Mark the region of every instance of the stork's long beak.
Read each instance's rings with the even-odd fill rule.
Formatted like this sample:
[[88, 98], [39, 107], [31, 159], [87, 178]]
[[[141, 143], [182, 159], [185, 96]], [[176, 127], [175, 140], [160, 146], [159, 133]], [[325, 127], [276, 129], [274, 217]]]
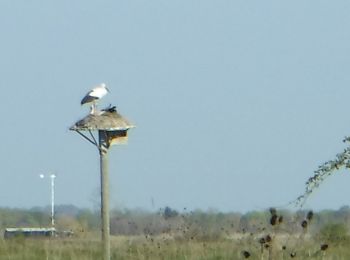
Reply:
[[108, 93], [109, 92], [110, 94], [110, 90], [106, 87], [105, 87]]

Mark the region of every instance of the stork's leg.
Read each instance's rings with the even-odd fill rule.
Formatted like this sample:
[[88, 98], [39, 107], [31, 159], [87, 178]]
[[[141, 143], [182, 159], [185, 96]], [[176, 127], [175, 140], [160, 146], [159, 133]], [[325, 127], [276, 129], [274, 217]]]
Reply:
[[94, 113], [98, 114], [97, 113], [97, 104], [95, 100], [93, 103], [94, 109]]
[[96, 104], [97, 103], [93, 102], [90, 107], [90, 114], [96, 114], [97, 109], [96, 108]]

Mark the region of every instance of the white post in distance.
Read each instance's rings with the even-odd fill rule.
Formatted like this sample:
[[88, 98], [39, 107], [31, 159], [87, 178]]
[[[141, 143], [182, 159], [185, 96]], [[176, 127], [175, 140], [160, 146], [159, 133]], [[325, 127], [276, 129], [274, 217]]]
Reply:
[[[55, 195], [55, 183], [54, 183], [56, 176], [55, 174], [51, 174], [50, 176], [51, 180], [51, 225], [53, 229], [55, 225], [54, 215], [55, 213], [54, 209], [55, 203], [55, 201], [54, 203]], [[44, 174], [40, 174], [39, 176], [41, 179], [45, 178], [45, 176]]]

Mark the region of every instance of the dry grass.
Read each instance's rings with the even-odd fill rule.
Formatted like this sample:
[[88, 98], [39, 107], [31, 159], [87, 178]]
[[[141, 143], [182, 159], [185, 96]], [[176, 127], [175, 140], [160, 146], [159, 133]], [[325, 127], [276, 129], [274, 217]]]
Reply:
[[[293, 258], [300, 259], [350, 259], [350, 250], [346, 244], [340, 245], [331, 245], [325, 250], [321, 250], [319, 243], [307, 238], [301, 241], [299, 237], [287, 237], [284, 235], [277, 235], [272, 237], [269, 247], [261, 246], [258, 241], [264, 234], [257, 234], [255, 235], [246, 235], [236, 239], [229, 238], [218, 241], [203, 242], [194, 240], [190, 241], [182, 240], [184, 241], [175, 240], [168, 236], [161, 236], [149, 238], [139, 236], [129, 237], [112, 237], [111, 246], [111, 253], [112, 259], [130, 259], [151, 260], [166, 259], [173, 260], [184, 259], [188, 260], [207, 259], [289, 259]], [[4, 240], [0, 240], [0, 259], [7, 260], [84, 260], [92, 260], [101, 259], [100, 242], [96, 240], [86, 239], [25, 239]]]

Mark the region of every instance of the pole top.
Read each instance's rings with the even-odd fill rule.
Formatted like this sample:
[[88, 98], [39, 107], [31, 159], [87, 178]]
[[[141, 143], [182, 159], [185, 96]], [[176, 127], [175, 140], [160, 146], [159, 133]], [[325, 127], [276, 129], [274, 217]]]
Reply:
[[73, 131], [93, 131], [97, 130], [112, 131], [125, 131], [131, 128], [136, 127], [128, 121], [128, 120], [118, 113], [115, 107], [110, 107], [102, 110], [94, 114], [90, 114], [78, 121], [72, 126], [69, 129]]

